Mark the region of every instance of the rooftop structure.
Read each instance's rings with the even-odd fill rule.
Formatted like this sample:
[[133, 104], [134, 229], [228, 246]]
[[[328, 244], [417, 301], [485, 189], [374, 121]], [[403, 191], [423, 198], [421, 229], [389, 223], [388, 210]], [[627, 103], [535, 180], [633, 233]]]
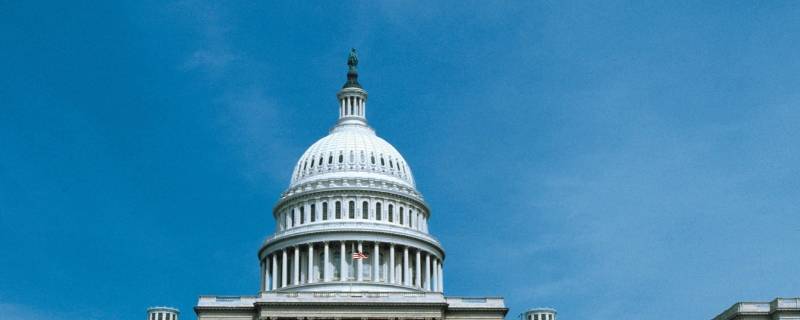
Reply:
[[713, 320], [738, 320], [742, 319], [753, 320], [767, 319], [772, 320], [777, 320], [800, 319], [800, 298], [777, 298], [769, 302], [740, 302], [736, 303], [720, 314], [713, 318]]

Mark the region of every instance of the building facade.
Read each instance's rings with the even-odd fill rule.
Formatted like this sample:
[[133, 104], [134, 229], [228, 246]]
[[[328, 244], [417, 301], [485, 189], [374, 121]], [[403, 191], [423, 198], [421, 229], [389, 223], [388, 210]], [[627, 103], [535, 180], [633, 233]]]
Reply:
[[712, 319], [714, 320], [800, 320], [800, 298], [777, 298], [769, 302], [738, 302], [717, 316]]
[[298, 161], [292, 172], [291, 183], [272, 210], [276, 225], [275, 233], [266, 239], [258, 252], [260, 271], [259, 294], [251, 296], [201, 296], [195, 309], [198, 319], [484, 319], [502, 319], [508, 311], [501, 297], [449, 297], [444, 295], [444, 248], [429, 231], [430, 210], [416, 187], [410, 167], [401, 154], [390, 144], [376, 135], [366, 119], [367, 93], [358, 82], [357, 57], [353, 50], [348, 60], [347, 81], [338, 93], [338, 120], [328, 135], [311, 145]]

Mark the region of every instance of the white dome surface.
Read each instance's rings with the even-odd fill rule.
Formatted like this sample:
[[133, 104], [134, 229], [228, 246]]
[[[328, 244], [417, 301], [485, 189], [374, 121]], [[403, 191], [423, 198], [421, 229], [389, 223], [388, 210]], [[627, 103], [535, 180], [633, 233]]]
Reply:
[[321, 179], [341, 178], [354, 179], [372, 179], [385, 180], [415, 188], [413, 177], [410, 169], [402, 155], [389, 143], [375, 134], [373, 129], [363, 124], [341, 123], [332, 129], [330, 134], [322, 138], [309, 147], [298, 161], [291, 180], [290, 188], [305, 183]]

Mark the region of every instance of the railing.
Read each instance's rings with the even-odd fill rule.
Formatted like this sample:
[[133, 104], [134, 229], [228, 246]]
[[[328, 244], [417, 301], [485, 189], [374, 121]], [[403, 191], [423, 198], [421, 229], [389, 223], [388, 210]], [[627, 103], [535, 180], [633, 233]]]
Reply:
[[770, 306], [774, 309], [800, 309], [800, 298], [793, 298], [787, 299], [783, 298], [779, 298], [774, 300], [770, 303]]
[[505, 303], [503, 298], [499, 297], [446, 297], [446, 301], [451, 308], [505, 308]]
[[366, 231], [378, 231], [406, 235], [424, 239], [439, 245], [439, 242], [429, 234], [410, 228], [393, 225], [386, 223], [367, 222], [355, 220], [344, 220], [345, 222], [340, 221], [324, 222], [319, 222], [309, 223], [277, 232], [266, 239], [265, 242], [280, 238], [287, 237], [292, 235], [318, 231], [329, 231], [334, 230], [339, 231], [343, 230]]
[[353, 302], [364, 301], [358, 299], [379, 299], [383, 301], [406, 303], [446, 303], [452, 308], [467, 308], [471, 309], [480, 308], [490, 309], [505, 308], [504, 299], [499, 297], [444, 297], [442, 293], [436, 292], [362, 292], [328, 291], [326, 292], [264, 292], [259, 296], [201, 296], [198, 302], [198, 307], [252, 307], [258, 302], [286, 302], [305, 301], [317, 299], [333, 302]]

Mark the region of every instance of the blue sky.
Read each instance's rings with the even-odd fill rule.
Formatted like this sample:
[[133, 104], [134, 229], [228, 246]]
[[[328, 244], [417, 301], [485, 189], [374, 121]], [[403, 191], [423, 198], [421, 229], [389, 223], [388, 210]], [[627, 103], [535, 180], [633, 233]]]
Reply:
[[192, 307], [199, 294], [254, 294], [258, 289], [257, 248], [274, 227], [270, 210], [287, 183], [295, 160], [333, 124], [337, 115], [335, 93], [345, 79], [347, 50], [359, 49], [361, 82], [370, 93], [368, 117], [373, 127], [405, 155], [433, 212], [431, 228], [447, 249], [446, 288], [448, 295], [502, 295], [511, 309], [509, 319], [530, 306], [556, 307], [562, 319], [663, 319], [666, 314], [706, 320], [739, 300], [769, 300], [778, 296], [799, 296], [800, 234], [800, 63], [800, 4], [793, 2], [499, 2], [353, 2], [330, 4], [136, 1], [107, 3], [38, 3], [17, 1], [0, 3], [0, 274], [0, 312], [12, 319], [142, 319], [147, 306], [167, 304], [181, 308], [186, 319], [194, 318]]

